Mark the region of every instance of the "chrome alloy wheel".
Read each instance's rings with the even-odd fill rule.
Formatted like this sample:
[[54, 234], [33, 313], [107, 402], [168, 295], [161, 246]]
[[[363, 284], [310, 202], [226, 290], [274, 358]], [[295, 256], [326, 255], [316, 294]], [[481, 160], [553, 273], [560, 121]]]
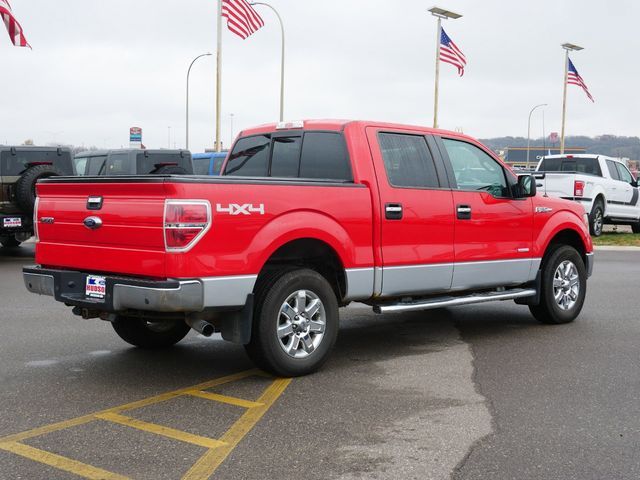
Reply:
[[557, 268], [554, 274], [553, 281], [553, 291], [555, 300], [558, 306], [563, 310], [569, 310], [574, 307], [578, 299], [580, 291], [580, 283], [579, 274], [577, 269], [573, 262], [565, 259]]
[[281, 348], [290, 356], [296, 358], [305, 358], [315, 351], [322, 341], [326, 327], [326, 313], [323, 303], [316, 294], [308, 290], [300, 290], [293, 293], [285, 300], [280, 309], [277, 330], [277, 334]]
[[602, 231], [604, 222], [603, 219], [603, 214], [601, 210], [597, 209], [594, 215], [593, 224], [593, 230], [595, 234], [596, 235], [600, 235]]

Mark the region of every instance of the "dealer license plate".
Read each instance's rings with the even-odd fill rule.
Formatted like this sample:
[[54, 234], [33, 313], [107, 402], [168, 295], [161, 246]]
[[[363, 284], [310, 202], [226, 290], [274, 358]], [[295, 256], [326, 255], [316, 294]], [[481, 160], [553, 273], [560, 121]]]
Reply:
[[86, 278], [85, 291], [85, 296], [88, 298], [104, 300], [106, 293], [106, 278], [102, 276], [88, 275]]
[[7, 217], [3, 218], [3, 227], [6, 228], [17, 228], [22, 227], [22, 219], [18, 217]]

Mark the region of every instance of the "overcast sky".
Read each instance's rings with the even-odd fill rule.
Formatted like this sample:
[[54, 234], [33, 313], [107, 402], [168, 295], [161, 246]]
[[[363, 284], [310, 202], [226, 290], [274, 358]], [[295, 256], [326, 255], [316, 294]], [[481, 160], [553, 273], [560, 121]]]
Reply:
[[[464, 14], [462, 18], [443, 22], [447, 33], [466, 55], [468, 64], [464, 77], [458, 77], [454, 66], [441, 64], [440, 126], [479, 137], [526, 136], [528, 111], [536, 104], [549, 103], [544, 112], [546, 134], [560, 129], [564, 58], [560, 43], [571, 42], [586, 48], [571, 57], [596, 101], [593, 105], [578, 86], [569, 86], [567, 134], [595, 134], [640, 135], [639, 64], [636, 58], [640, 48], [640, 1], [544, 0], [531, 1], [457, 0], [268, 0], [282, 15], [287, 35], [285, 119], [328, 118], [370, 119], [427, 125], [432, 123], [436, 21], [426, 10], [435, 5]], [[96, 147], [127, 147], [129, 126], [143, 127], [143, 142], [148, 148], [185, 147], [185, 80], [188, 64], [197, 54], [215, 50], [216, 0], [109, 0], [12, 0], [13, 10], [34, 50], [12, 47], [5, 32], [0, 30], [0, 143], [18, 144], [31, 137], [40, 145], [55, 141]], [[231, 133], [230, 118], [233, 113], [235, 133], [245, 127], [278, 120], [280, 31], [274, 14], [257, 6], [267, 25], [244, 42], [223, 27], [223, 141], [228, 145]], [[194, 66], [191, 77], [191, 150], [197, 152], [214, 143], [215, 57], [205, 57]], [[542, 113], [539, 109], [532, 118], [532, 136], [542, 136]]]

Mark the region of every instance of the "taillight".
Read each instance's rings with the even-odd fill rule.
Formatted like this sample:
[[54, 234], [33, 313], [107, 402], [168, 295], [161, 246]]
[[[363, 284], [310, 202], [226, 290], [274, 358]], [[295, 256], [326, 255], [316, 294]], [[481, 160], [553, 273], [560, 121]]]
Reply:
[[33, 218], [33, 225], [35, 240], [37, 242], [39, 241], [38, 226], [38, 213], [39, 201], [39, 197], [36, 196], [34, 207]]
[[165, 200], [164, 226], [165, 246], [167, 252], [184, 252], [189, 250], [195, 245], [211, 226], [211, 208], [209, 202], [204, 200]]
[[574, 197], [581, 197], [585, 194], [584, 193], [585, 182], [576, 180], [574, 183]]

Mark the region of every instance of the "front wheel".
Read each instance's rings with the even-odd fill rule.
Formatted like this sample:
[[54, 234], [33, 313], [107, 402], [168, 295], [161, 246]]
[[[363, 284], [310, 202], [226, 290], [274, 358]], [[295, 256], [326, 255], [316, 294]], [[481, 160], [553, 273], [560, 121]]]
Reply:
[[249, 356], [259, 367], [276, 375], [289, 377], [305, 375], [318, 370], [327, 359], [337, 337], [339, 323], [338, 304], [335, 292], [325, 278], [315, 271], [307, 269], [299, 269], [287, 272], [259, 287], [257, 292], [251, 341], [245, 347]]
[[529, 306], [530, 311], [539, 322], [547, 324], [560, 324], [572, 322], [579, 314], [584, 304], [587, 284], [587, 273], [582, 257], [573, 247], [564, 245], [551, 252], [548, 258], [543, 261], [540, 304]]
[[117, 334], [126, 342], [135, 346], [146, 349], [156, 349], [169, 347], [177, 343], [185, 337], [191, 328], [183, 321], [177, 320], [172, 320], [152, 321], [136, 317], [118, 316], [112, 325]]

